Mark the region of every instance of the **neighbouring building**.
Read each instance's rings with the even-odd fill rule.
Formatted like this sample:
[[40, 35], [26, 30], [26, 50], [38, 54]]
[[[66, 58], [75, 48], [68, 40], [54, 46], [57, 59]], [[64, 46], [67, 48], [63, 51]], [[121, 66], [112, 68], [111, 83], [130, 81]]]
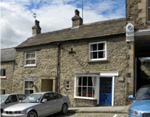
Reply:
[[12, 88], [12, 92], [24, 93], [28, 94], [41, 91], [57, 91], [63, 94], [67, 94], [71, 101], [71, 106], [102, 106], [106, 105], [113, 106], [119, 106], [129, 104], [128, 95], [135, 94], [139, 87], [150, 82], [142, 83], [142, 71], [144, 71], [148, 76], [150, 71], [149, 67], [144, 68], [149, 64], [143, 62], [141, 58], [150, 56], [150, 47], [149, 49], [150, 39], [150, 0], [126, 0], [126, 18], [123, 18], [96, 22], [88, 24], [83, 24], [83, 20], [80, 16], [79, 11], [75, 9], [75, 14], [72, 20], [72, 26], [73, 27], [56, 31], [44, 33], [41, 33], [40, 22], [35, 19], [35, 26], [32, 27], [33, 36], [28, 39], [16, 47], [14, 70]]
[[0, 85], [1, 83], [0, 88], [0, 94], [11, 93], [12, 91], [12, 84], [14, 71], [15, 61], [15, 52], [16, 52], [14, 48], [8, 48], [4, 49], [1, 49], [1, 60], [0, 75]]

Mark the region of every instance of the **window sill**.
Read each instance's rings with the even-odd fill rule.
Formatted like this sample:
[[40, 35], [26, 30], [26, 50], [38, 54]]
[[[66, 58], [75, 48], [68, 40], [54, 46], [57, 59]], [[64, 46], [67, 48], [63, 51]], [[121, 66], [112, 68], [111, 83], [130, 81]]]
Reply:
[[34, 65], [24, 65], [24, 67], [36, 67], [36, 64], [32, 64]]
[[73, 97], [76, 99], [81, 99], [94, 100], [98, 100], [95, 98], [83, 97]]
[[0, 76], [0, 78], [5, 79], [6, 79], [6, 76]]
[[96, 59], [98, 60], [94, 59], [96, 60], [90, 60], [88, 61], [89, 63], [94, 62], [108, 62], [108, 60], [106, 59]]

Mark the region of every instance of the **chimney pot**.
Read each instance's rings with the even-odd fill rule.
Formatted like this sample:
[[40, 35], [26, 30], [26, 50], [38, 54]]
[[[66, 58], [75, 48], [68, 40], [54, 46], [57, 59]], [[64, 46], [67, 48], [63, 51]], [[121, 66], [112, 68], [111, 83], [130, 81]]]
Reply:
[[32, 35], [36, 35], [41, 33], [41, 28], [39, 24], [41, 23], [37, 20], [35, 20], [35, 24], [32, 28]]
[[79, 12], [76, 8], [75, 13], [75, 15], [79, 16]]

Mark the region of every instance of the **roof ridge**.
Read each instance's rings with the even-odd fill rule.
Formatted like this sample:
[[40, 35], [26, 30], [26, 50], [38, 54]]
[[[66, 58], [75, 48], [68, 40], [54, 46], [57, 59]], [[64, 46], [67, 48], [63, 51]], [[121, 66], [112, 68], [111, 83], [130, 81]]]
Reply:
[[[91, 23], [86, 23], [80, 26], [79, 27], [79, 28], [82, 27], [89, 25], [98, 23], [103, 22], [115, 21], [116, 20], [116, 21], [119, 20], [123, 19], [122, 20], [127, 18], [116, 18], [116, 19], [106, 20], [93, 22]], [[45, 32], [34, 36], [28, 37], [30, 38], [35, 37], [39, 35], [51, 33], [55, 33], [60, 32], [66, 30], [72, 29], [72, 27], [68, 27], [68, 28], [61, 29], [48, 32]]]

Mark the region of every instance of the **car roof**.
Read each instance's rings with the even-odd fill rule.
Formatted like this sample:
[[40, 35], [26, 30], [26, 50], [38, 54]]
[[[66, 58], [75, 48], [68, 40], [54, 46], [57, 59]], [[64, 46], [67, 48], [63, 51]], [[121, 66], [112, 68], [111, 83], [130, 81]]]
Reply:
[[149, 87], [150, 87], [150, 85], [144, 85], [140, 88]]
[[54, 92], [52, 93], [56, 93], [58, 92], [49, 91], [47, 92], [37, 92], [32, 94], [41, 94], [50, 93]]
[[[22, 93], [13, 93], [9, 94], [1, 94], [6, 96], [13, 95], [17, 95]], [[21, 95], [25, 95], [27, 94], [23, 94]]]

